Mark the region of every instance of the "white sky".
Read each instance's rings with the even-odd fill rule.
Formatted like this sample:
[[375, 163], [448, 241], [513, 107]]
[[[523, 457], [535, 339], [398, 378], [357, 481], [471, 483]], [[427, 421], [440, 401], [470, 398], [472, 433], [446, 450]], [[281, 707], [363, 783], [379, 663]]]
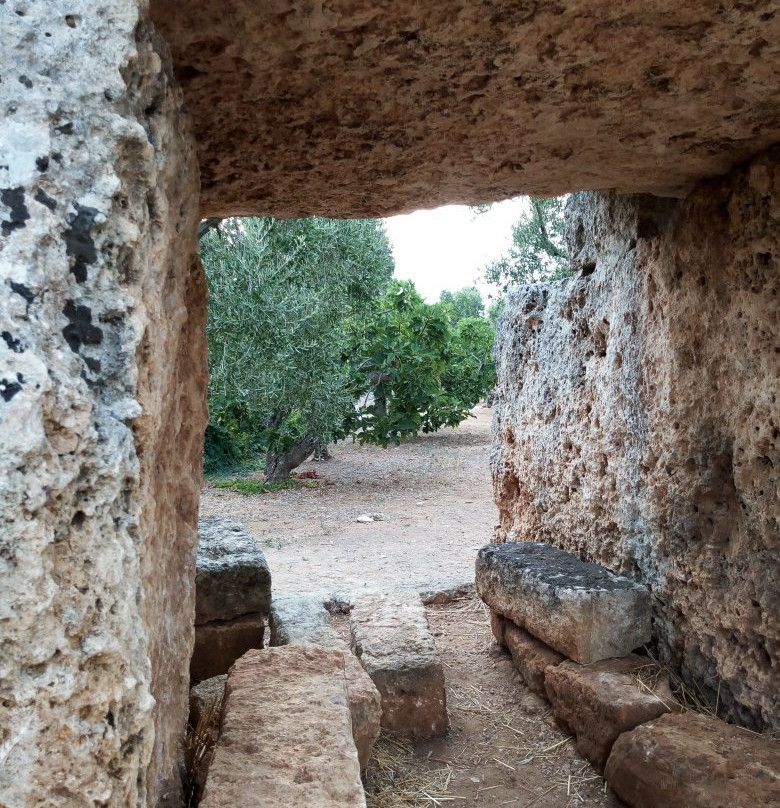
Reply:
[[482, 269], [485, 265], [502, 254], [510, 245], [512, 226], [527, 207], [527, 198], [520, 197], [493, 204], [488, 213], [476, 214], [467, 206], [447, 206], [389, 218], [385, 220], [396, 264], [395, 278], [414, 281], [418, 291], [429, 302], [437, 301], [442, 290], [456, 291], [464, 287], [475, 285], [486, 295], [491, 289], [481, 282]]

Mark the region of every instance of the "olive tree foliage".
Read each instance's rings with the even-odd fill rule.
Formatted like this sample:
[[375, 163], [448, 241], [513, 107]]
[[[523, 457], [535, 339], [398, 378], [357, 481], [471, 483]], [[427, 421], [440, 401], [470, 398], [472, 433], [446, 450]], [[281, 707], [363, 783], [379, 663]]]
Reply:
[[304, 461], [318, 442], [325, 444], [342, 432], [344, 413], [352, 408], [352, 373], [344, 358], [346, 347], [345, 321], [383, 291], [394, 269], [391, 251], [382, 223], [368, 220], [333, 220], [318, 218], [284, 221], [265, 218], [227, 219], [204, 234], [200, 245], [210, 293], [207, 331], [210, 369], [209, 402], [210, 417], [206, 445], [207, 467], [215, 468], [258, 451], [266, 452], [266, 480], [285, 480], [294, 467]]
[[571, 275], [570, 260], [566, 250], [563, 212], [564, 197], [541, 198], [529, 197], [529, 212], [523, 215], [514, 225], [512, 233], [512, 244], [507, 252], [484, 269], [484, 278], [488, 283], [496, 285], [503, 291], [514, 285], [557, 280]]
[[466, 287], [455, 292], [451, 292], [447, 290], [442, 291], [440, 295], [440, 302], [450, 305], [453, 311], [454, 319], [456, 323], [467, 317], [477, 318], [482, 317], [484, 312], [484, 304], [482, 294], [474, 285], [470, 287]]

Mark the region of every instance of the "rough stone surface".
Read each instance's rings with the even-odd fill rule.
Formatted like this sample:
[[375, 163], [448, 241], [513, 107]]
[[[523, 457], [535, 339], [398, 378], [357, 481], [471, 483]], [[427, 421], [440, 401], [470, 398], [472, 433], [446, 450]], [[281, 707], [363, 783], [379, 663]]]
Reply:
[[189, 702], [189, 723], [191, 727], [196, 727], [202, 716], [212, 710], [214, 703], [223, 699], [227, 680], [227, 674], [222, 674], [199, 682], [190, 689]]
[[756, 728], [780, 728], [780, 595], [776, 572], [780, 564], [780, 469], [778, 270], [780, 251], [780, 151], [774, 149], [724, 178], [703, 184], [684, 204], [644, 197], [584, 194], [571, 197], [568, 211], [575, 264], [591, 274], [554, 284], [523, 287], [510, 296], [497, 346], [500, 383], [494, 414], [496, 449], [493, 460], [495, 494], [500, 514], [499, 538], [544, 540], [651, 586], [660, 653], [716, 702], [718, 690], [721, 715]]
[[345, 658], [345, 670], [352, 723], [353, 738], [357, 747], [361, 770], [365, 769], [376, 741], [380, 734], [382, 709], [379, 692], [368, 675], [342, 638], [330, 625], [330, 617], [323, 604], [323, 596], [305, 594], [276, 596], [272, 603], [270, 620], [271, 646], [280, 646], [290, 644], [309, 644], [342, 650]]
[[651, 639], [651, 607], [648, 589], [627, 578], [614, 575], [600, 565], [584, 562], [564, 551], [535, 541], [484, 546], [479, 552], [476, 564], [476, 585], [479, 596], [490, 608], [505, 616], [565, 656], [584, 663], [627, 654]]
[[565, 658], [552, 648], [508, 620], [504, 620], [503, 633], [506, 648], [511, 654], [514, 666], [520, 674], [529, 689], [538, 695], [547, 697], [547, 691], [545, 685], [547, 670], [560, 664]]
[[356, 746], [361, 770], [365, 769], [381, 731], [382, 706], [380, 693], [360, 662], [350, 650], [345, 650], [344, 654], [345, 672], [351, 718], [353, 739]]
[[179, 742], [187, 717], [188, 663], [193, 637], [195, 543], [205, 405], [205, 286], [197, 259], [198, 172], [182, 98], [171, 82], [167, 53], [133, 0], [75, 0], [57, 10], [51, 4], [7, 2], [0, 7], [0, 407], [0, 800], [11, 808], [77, 805], [180, 805]]
[[342, 652], [308, 646], [287, 646], [249, 652], [233, 668], [228, 679], [224, 720], [200, 808], [231, 808], [258, 804], [258, 798], [267, 806], [299, 806], [303, 808], [365, 808], [357, 753], [352, 739]]
[[417, 598], [366, 599], [356, 601], [350, 616], [353, 650], [380, 693], [382, 708], [382, 727], [421, 738], [435, 737], [446, 732], [448, 725], [443, 667], [436, 650], [421, 601]]
[[195, 627], [195, 641], [190, 666], [190, 681], [200, 681], [227, 673], [234, 662], [249, 650], [262, 648], [264, 633], [264, 618], [258, 615], [247, 615], [230, 621], [214, 622]]
[[507, 648], [505, 634], [507, 623], [512, 621], [508, 621], [503, 616], [492, 609], [490, 609], [490, 620], [491, 630], [496, 641], [502, 648]]
[[197, 731], [202, 743], [208, 739], [196, 766], [188, 773], [193, 779], [197, 795], [201, 794], [206, 783], [211, 762], [220, 731], [224, 709], [224, 698], [227, 679], [227, 675], [221, 675], [200, 682], [191, 688], [189, 700], [190, 710], [188, 722], [190, 727]]
[[196, 567], [196, 625], [216, 620], [228, 620], [251, 613], [269, 614], [271, 601], [271, 574], [264, 555], [241, 523], [231, 519], [199, 519], [198, 526], [199, 537]]
[[619, 735], [676, 708], [666, 683], [661, 683], [660, 692], [664, 695], [656, 695], [640, 687], [632, 674], [648, 663], [646, 658], [632, 656], [619, 659], [605, 660], [583, 666], [568, 660], [546, 671], [545, 680], [546, 695], [552, 704], [556, 720], [574, 734], [578, 751], [591, 762], [597, 772], [603, 773], [612, 746]]
[[611, 787], [630, 808], [753, 808], [758, 806], [776, 808], [780, 805], [780, 743], [714, 719], [692, 713], [678, 715], [669, 714], [621, 735], [615, 743], [606, 768], [606, 777]]
[[687, 4], [661, 0], [522, 2], [501, 5], [489, 0], [400, 0], [267, 3], [152, 0], [152, 15], [171, 45], [179, 77], [197, 127], [206, 214], [257, 213], [280, 215], [380, 215], [458, 201], [475, 202], [523, 193], [548, 195], [584, 188], [683, 195], [697, 179], [721, 173], [780, 139], [776, 90], [780, 77], [780, 15], [765, 4]]
[[271, 606], [269, 621], [271, 647], [292, 644], [313, 644], [331, 648], [343, 646], [343, 642], [330, 624], [330, 615], [325, 608], [322, 596], [307, 594], [291, 594], [274, 596]]

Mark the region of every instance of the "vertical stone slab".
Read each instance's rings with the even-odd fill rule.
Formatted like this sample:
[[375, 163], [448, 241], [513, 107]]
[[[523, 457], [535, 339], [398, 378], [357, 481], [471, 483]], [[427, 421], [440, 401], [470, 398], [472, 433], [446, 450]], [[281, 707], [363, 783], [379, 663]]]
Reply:
[[780, 730], [780, 606], [776, 571], [780, 562], [778, 469], [780, 465], [778, 272], [780, 249], [780, 149], [774, 148], [722, 177], [702, 184], [685, 201], [596, 193], [572, 194], [567, 204], [571, 253], [577, 276], [561, 282], [520, 287], [510, 295], [497, 342], [499, 386], [494, 416], [494, 488], [499, 511], [499, 538], [542, 540], [647, 584], [653, 592], [654, 628], [661, 656], [719, 705], [720, 716], [759, 729]]
[[75, 0], [67, 5], [10, 2], [0, 5], [0, 288], [0, 578], [0, 795], [7, 806], [175, 804], [180, 798], [178, 744], [187, 711], [187, 665], [192, 639], [195, 520], [200, 479], [199, 453], [203, 424], [205, 289], [196, 253], [198, 182], [189, 129], [161, 42], [156, 42], [137, 0]]

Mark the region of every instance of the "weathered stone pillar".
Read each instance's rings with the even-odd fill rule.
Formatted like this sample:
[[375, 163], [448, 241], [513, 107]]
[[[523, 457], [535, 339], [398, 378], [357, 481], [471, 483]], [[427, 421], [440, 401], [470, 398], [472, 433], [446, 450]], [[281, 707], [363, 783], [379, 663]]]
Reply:
[[145, 3], [134, 0], [75, 0], [65, 5], [8, 1], [0, 7], [0, 380], [0, 801], [9, 808], [63, 805], [173, 805], [180, 799], [179, 742], [186, 716], [187, 667], [192, 644], [194, 557], [202, 432], [205, 420], [205, 287], [197, 257], [198, 177], [187, 116], [171, 77], [166, 49], [146, 21]]
[[776, 579], [780, 560], [780, 494], [777, 471], [780, 466], [780, 151], [774, 149], [722, 178], [704, 183], [684, 201], [594, 193], [574, 195], [568, 205], [570, 247], [581, 276], [561, 282], [523, 287], [511, 296], [498, 346], [501, 381], [495, 419], [494, 486], [500, 513], [499, 537], [546, 541], [645, 582], [653, 590], [659, 651], [718, 704], [720, 715], [757, 728], [780, 728], [780, 597]]

